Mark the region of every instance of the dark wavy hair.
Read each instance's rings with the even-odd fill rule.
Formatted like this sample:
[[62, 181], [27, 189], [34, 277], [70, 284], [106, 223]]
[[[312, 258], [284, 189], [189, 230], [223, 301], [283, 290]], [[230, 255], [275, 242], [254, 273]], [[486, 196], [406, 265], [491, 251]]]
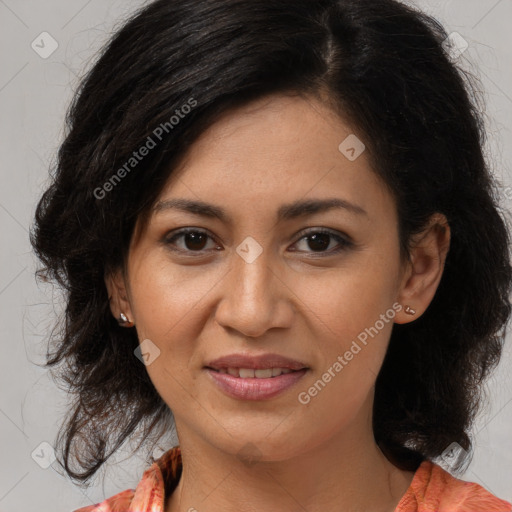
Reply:
[[[174, 419], [133, 350], [138, 346], [137, 330], [121, 328], [111, 314], [104, 276], [112, 269], [123, 268], [137, 219], [145, 219], [182, 155], [222, 113], [274, 92], [317, 98], [342, 117], [365, 142], [371, 165], [392, 193], [398, 207], [400, 248], [407, 257], [412, 235], [421, 231], [432, 213], [444, 213], [451, 228], [451, 244], [440, 285], [427, 311], [412, 323], [394, 326], [385, 360], [376, 381], [373, 422], [375, 440], [391, 461], [401, 469], [416, 470], [422, 460], [438, 458], [453, 441], [471, 453], [470, 429], [483, 396], [483, 381], [500, 359], [510, 307], [511, 270], [507, 223], [499, 208], [497, 188], [483, 154], [486, 137], [474, 76], [453, 63], [443, 44], [448, 34], [436, 19], [394, 0], [158, 0], [137, 11], [113, 36], [81, 82], [67, 113], [67, 130], [52, 172], [52, 180], [37, 206], [30, 240], [42, 264], [37, 276], [57, 282], [65, 290], [66, 306], [61, 327], [50, 334], [46, 365], [54, 370], [74, 400], [56, 440], [58, 460], [70, 477], [84, 484], [140, 428], [143, 441], [168, 427]], [[126, 164], [150, 138], [156, 146], [128, 170]]]

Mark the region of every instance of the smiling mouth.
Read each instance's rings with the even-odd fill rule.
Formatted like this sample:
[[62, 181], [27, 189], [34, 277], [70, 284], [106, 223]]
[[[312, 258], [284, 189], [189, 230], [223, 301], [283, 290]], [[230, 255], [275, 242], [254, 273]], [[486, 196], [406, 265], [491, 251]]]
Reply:
[[239, 368], [231, 368], [233, 367], [214, 369], [216, 368], [206, 367], [207, 369], [223, 374], [228, 374], [234, 377], [243, 378], [254, 378], [259, 379], [270, 378], [274, 378], [284, 374], [293, 373], [302, 370], [292, 370], [288, 368], [279, 368], [279, 367], [263, 369]]
[[215, 385], [225, 394], [230, 397], [239, 400], [268, 400], [276, 397], [298, 383], [308, 372], [309, 368], [294, 369], [277, 367], [267, 368], [242, 368], [226, 367], [220, 368], [204, 367]]

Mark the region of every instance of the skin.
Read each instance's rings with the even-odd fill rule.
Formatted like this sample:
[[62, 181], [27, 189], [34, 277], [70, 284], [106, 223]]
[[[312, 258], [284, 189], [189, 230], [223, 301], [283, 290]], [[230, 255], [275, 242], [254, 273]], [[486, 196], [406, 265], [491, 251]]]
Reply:
[[[375, 380], [384, 359], [393, 323], [413, 322], [427, 309], [441, 280], [451, 232], [444, 216], [436, 214], [424, 231], [413, 240], [410, 261], [400, 261], [397, 216], [394, 200], [379, 177], [372, 171], [365, 151], [354, 161], [349, 161], [337, 147], [354, 130], [316, 99], [273, 95], [221, 116], [200, 138], [172, 174], [159, 200], [182, 198], [200, 200], [225, 209], [230, 222], [172, 209], [154, 211], [145, 229], [138, 227], [130, 248], [125, 273], [120, 270], [105, 277], [115, 318], [123, 311], [135, 324], [140, 342], [149, 338], [161, 353], [146, 369], [157, 390], [174, 414], [183, 458], [183, 473], [176, 491], [166, 499], [165, 512], [279, 510], [284, 512], [337, 510], [392, 512], [411, 483], [413, 473], [397, 469], [376, 446], [371, 427]], [[296, 385], [271, 400], [247, 401], [231, 398], [219, 390], [203, 367], [211, 360], [233, 352], [251, 354], [274, 352], [306, 363], [310, 370]], [[372, 325], [397, 302], [403, 307], [307, 405], [298, 402], [298, 394], [309, 389], [349, 348], [360, 333]], [[342, 198], [366, 211], [362, 214], [338, 208], [279, 222], [275, 221], [278, 207], [301, 199]], [[352, 245], [344, 247], [333, 237], [324, 237], [326, 247], [319, 250], [304, 229], [323, 228], [350, 240]], [[264, 251], [249, 264], [235, 250], [250, 235]], [[193, 241], [182, 236], [170, 244], [171, 235], [191, 226], [212, 236]], [[254, 463], [246, 463], [239, 451], [253, 453]], [[415, 316], [404, 313], [406, 304], [416, 310]]]

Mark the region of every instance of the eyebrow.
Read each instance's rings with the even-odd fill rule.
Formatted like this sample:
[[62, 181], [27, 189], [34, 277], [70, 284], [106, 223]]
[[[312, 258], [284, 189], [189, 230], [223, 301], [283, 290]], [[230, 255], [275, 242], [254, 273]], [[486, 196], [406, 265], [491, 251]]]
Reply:
[[[301, 200], [288, 204], [284, 204], [278, 209], [277, 216], [277, 221], [283, 221], [320, 213], [333, 209], [343, 209], [351, 213], [358, 215], [364, 215], [368, 216], [368, 213], [361, 207], [343, 199], [337, 198], [329, 198], [325, 199], [317, 199]], [[160, 201], [154, 206], [153, 211], [159, 213], [170, 209], [174, 209], [210, 218], [216, 218], [224, 222], [231, 222], [231, 217], [220, 207], [202, 201], [176, 198], [174, 199]]]

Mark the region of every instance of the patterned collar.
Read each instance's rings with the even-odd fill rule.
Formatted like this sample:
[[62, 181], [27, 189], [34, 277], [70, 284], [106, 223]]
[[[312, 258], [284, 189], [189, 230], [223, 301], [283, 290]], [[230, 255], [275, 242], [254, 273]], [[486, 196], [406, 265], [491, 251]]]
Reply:
[[[512, 512], [512, 504], [498, 498], [476, 483], [465, 482], [454, 477], [435, 463], [424, 460], [416, 471], [409, 488], [396, 507], [395, 512], [433, 512], [441, 510], [472, 512]], [[144, 473], [136, 489], [128, 489], [98, 504], [75, 510], [75, 512], [165, 512], [165, 501], [176, 489], [182, 473], [182, 460], [180, 447], [176, 446], [161, 455]]]
[[93, 512], [115, 512], [119, 511], [128, 512], [164, 512], [166, 498], [172, 494], [178, 484], [182, 471], [182, 460], [180, 447], [176, 446], [163, 454], [144, 472], [140, 481], [135, 490], [128, 490], [118, 494], [119, 502], [111, 502], [108, 508], [96, 510]]

